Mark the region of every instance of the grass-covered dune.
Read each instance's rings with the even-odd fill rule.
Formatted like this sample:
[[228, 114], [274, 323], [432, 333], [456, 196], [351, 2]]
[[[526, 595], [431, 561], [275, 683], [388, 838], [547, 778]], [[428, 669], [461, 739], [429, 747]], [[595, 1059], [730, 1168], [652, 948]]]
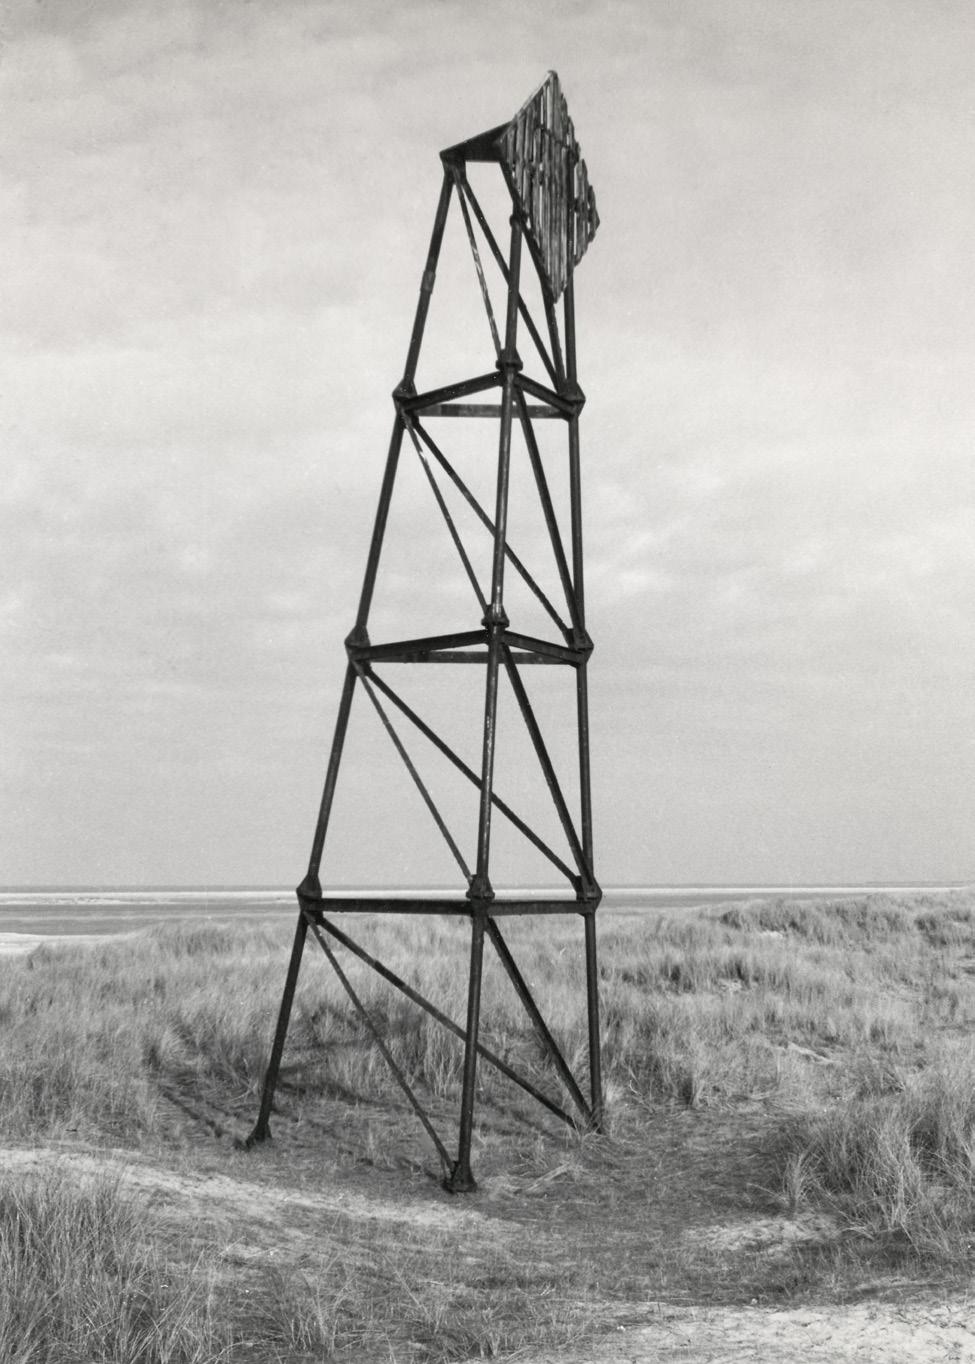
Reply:
[[[97, 1359], [128, 1364], [219, 1360], [462, 1359], [563, 1344], [639, 1316], [649, 1301], [814, 1301], [869, 1286], [961, 1283], [973, 1268], [975, 1236], [975, 894], [868, 896], [832, 901], [764, 900], [662, 914], [604, 915], [599, 926], [608, 1134], [574, 1134], [482, 1065], [474, 1164], [481, 1191], [453, 1201], [440, 1190], [433, 1151], [313, 942], [305, 959], [269, 1145], [244, 1154], [233, 1146], [253, 1122], [290, 943], [288, 930], [172, 926], [91, 947], [56, 946], [0, 963], [0, 1141], [0, 1359], [16, 1364]], [[342, 962], [398, 1058], [424, 1094], [448, 1144], [454, 1142], [462, 1053], [458, 1042], [343, 952]], [[506, 934], [556, 1037], [584, 1075], [586, 1036], [581, 924], [573, 919], [506, 923]], [[467, 924], [397, 917], [352, 923], [351, 932], [457, 1020], [465, 1016]], [[558, 1084], [498, 963], [485, 976], [484, 1039], [557, 1097]]]

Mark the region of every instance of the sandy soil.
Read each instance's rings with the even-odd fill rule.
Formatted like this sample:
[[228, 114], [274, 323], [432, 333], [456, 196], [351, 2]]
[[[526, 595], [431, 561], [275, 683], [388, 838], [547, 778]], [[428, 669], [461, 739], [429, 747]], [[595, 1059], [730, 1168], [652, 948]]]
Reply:
[[[8, 1171], [45, 1170], [58, 1165], [82, 1175], [109, 1175], [150, 1211], [158, 1227], [205, 1225], [210, 1236], [216, 1232], [228, 1270], [263, 1256], [284, 1262], [321, 1243], [324, 1215], [388, 1225], [392, 1236], [404, 1227], [455, 1230], [461, 1225], [501, 1244], [516, 1225], [497, 1215], [490, 1194], [476, 1205], [430, 1198], [430, 1193], [406, 1189], [395, 1197], [317, 1180], [292, 1186], [248, 1177], [247, 1155], [226, 1161], [223, 1170], [175, 1170], [133, 1153], [61, 1146], [37, 1148], [17, 1147], [0, 1150], [0, 1167]], [[807, 1361], [837, 1364], [940, 1364], [944, 1361], [975, 1361], [975, 1300], [918, 1299], [914, 1293], [901, 1306], [888, 1300], [830, 1307], [775, 1309], [764, 1307], [683, 1307], [649, 1301], [601, 1339], [578, 1349], [518, 1354], [521, 1364], [730, 1364], [735, 1361], [792, 1364]], [[766, 1217], [710, 1229], [726, 1248], [762, 1246], [772, 1253], [792, 1237], [828, 1235], [829, 1227]]]
[[710, 1364], [735, 1364], [739, 1361], [759, 1361], [763, 1364], [798, 1364], [805, 1360], [826, 1364], [926, 1364], [975, 1360], [975, 1304], [942, 1302], [901, 1308], [886, 1303], [819, 1309], [751, 1309], [655, 1308], [648, 1304], [648, 1324], [628, 1328], [620, 1326], [612, 1337], [582, 1351], [532, 1355], [530, 1364]]
[[111, 935], [96, 933], [86, 934], [82, 933], [69, 935], [36, 934], [19, 932], [0, 932], [0, 958], [25, 956], [42, 946], [90, 945], [111, 940], [125, 935], [120, 933]]

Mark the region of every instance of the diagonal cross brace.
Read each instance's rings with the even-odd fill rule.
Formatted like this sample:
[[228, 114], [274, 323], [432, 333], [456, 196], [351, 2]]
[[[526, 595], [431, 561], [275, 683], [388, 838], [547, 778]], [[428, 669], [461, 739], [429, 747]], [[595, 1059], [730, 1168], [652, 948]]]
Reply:
[[368, 1029], [390, 1070], [437, 1149], [445, 1176], [451, 1170], [452, 1162], [445, 1146], [402, 1071], [399, 1068], [371, 1017], [341, 967], [332, 949], [321, 932], [318, 924], [311, 918], [310, 925], [315, 937], [348, 995], [356, 1011]]
[[471, 873], [459, 848], [429, 791], [419, 774], [404, 745], [377, 697], [366, 669], [357, 661], [353, 665], [385, 729], [421, 796], [468, 884], [472, 881]]
[[[461, 1040], [466, 1042], [467, 1035], [464, 1029], [376, 958], [372, 956], [333, 923], [322, 915], [307, 908], [304, 912], [313, 929], [321, 929], [332, 936], [379, 975]], [[579, 1125], [570, 1115], [500, 1057], [479, 1042], [476, 1048], [477, 1054], [568, 1125], [575, 1128]], [[583, 1102], [583, 1112], [589, 1117], [589, 1112]]]
[[486, 920], [486, 930], [545, 1050], [573, 1100], [590, 1125], [594, 1124], [594, 1114], [586, 1101], [570, 1068], [542, 1016], [527, 984], [511, 954], [500, 928], [489, 916]]
[[584, 888], [588, 889], [595, 884], [590, 864], [576, 830], [527, 693], [508, 646], [504, 645], [503, 650], [505, 666], [517, 701], [562, 825], [581, 876]]
[[[461, 193], [461, 203], [467, 202], [473, 210], [506, 285], [510, 282], [508, 265], [480, 205], [465, 175], [456, 178], [455, 182]], [[518, 303], [520, 316], [534, 343], [541, 359], [553, 383], [559, 383], [560, 374], [564, 379], [564, 374], [556, 329], [554, 337], [556, 362], [549, 356], [540, 334], [522, 297], [519, 292]]]
[[[414, 426], [421, 439], [481, 522], [493, 537], [496, 532], [495, 523], [473, 495], [446, 457], [420, 422], [414, 418]], [[505, 556], [519, 574], [527, 586], [566, 638], [571, 638], [572, 633], [546, 595], [521, 560], [506, 541], [504, 549]]]
[[[477, 789], [481, 788], [481, 779], [411, 707], [397, 695], [391, 687], [375, 672], [370, 672], [372, 682], [414, 725]], [[567, 879], [577, 892], [581, 889], [581, 880], [571, 869], [496, 793], [492, 791], [492, 805], [502, 813]]]

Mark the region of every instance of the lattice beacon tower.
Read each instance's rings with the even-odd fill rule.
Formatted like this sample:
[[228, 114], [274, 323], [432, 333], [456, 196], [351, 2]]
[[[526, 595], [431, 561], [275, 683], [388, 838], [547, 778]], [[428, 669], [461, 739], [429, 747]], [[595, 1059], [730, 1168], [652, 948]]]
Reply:
[[[594, 197], [556, 73], [552, 72], [511, 121], [441, 152], [443, 180], [404, 373], [394, 393], [395, 418], [355, 626], [346, 641], [348, 662], [307, 874], [298, 888], [298, 921], [257, 1123], [246, 1145], [268, 1138], [270, 1113], [307, 933], [313, 934], [438, 1150], [449, 1191], [475, 1189], [470, 1158], [478, 1057], [495, 1066], [568, 1124], [598, 1129], [602, 1118], [595, 915], [601, 894], [593, 873], [586, 666], [592, 649], [584, 614], [579, 418], [585, 399], [577, 381], [573, 273], [599, 226]], [[464, 886], [454, 897], [390, 898], [323, 894], [319, 874], [355, 691], [371, 704], [460, 869]], [[471, 629], [373, 644], [367, 626], [406, 434], [470, 586]], [[463, 1040], [464, 1052], [458, 1155], [454, 1161], [336, 957], [338, 942]], [[587, 1100], [539, 1011], [498, 924], [504, 915], [548, 915], [576, 913], [583, 918], [588, 1010], [589, 1096]], [[327, 915], [380, 912], [465, 916], [472, 924], [466, 1027], [462, 1027], [356, 944]], [[451, 202], [459, 206], [495, 351], [493, 368], [424, 393], [415, 391], [417, 367]], [[575, 1117], [479, 1042], [484, 935], [490, 939], [575, 1110]], [[484, 668], [483, 710], [469, 763], [391, 686], [386, 674], [405, 664], [436, 666], [460, 663]], [[506, 687], [523, 721], [527, 759], [542, 774], [565, 848], [558, 850], [494, 790], [500, 689]], [[578, 794], [566, 796], [523, 677], [526, 667], [564, 668], [573, 672]], [[474, 788], [476, 855], [472, 868], [389, 716], [394, 712]], [[491, 820], [501, 815], [556, 871], [566, 891], [534, 897], [496, 892], [491, 881]], [[457, 434], [492, 421], [497, 431], [494, 512], [485, 509], [427, 427], [445, 417]], [[508, 540], [513, 459], [523, 460], [533, 509], [550, 545], [556, 607]], [[510, 205], [510, 238], [506, 257], [467, 178], [472, 162], [498, 166]], [[563, 541], [536, 429], [540, 420], [565, 432], [559, 471], [570, 522], [568, 549]], [[505, 610], [505, 573], [542, 608], [555, 639], [520, 632]], [[461, 502], [490, 542], [490, 581], [482, 581], [448, 502], [448, 494]], [[504, 311], [496, 322], [482, 256], [485, 248], [504, 293]], [[531, 378], [517, 350], [520, 326], [530, 342], [529, 361], [544, 377]]]

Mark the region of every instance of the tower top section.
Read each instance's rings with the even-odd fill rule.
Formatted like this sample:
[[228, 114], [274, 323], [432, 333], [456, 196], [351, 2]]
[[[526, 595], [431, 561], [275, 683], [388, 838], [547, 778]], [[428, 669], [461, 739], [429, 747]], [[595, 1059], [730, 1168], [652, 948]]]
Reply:
[[535, 264], [553, 301], [560, 296], [600, 225], [595, 198], [557, 73], [552, 71], [509, 122], [445, 150], [440, 155], [445, 164], [462, 166], [471, 161], [499, 163], [517, 210], [522, 218]]

